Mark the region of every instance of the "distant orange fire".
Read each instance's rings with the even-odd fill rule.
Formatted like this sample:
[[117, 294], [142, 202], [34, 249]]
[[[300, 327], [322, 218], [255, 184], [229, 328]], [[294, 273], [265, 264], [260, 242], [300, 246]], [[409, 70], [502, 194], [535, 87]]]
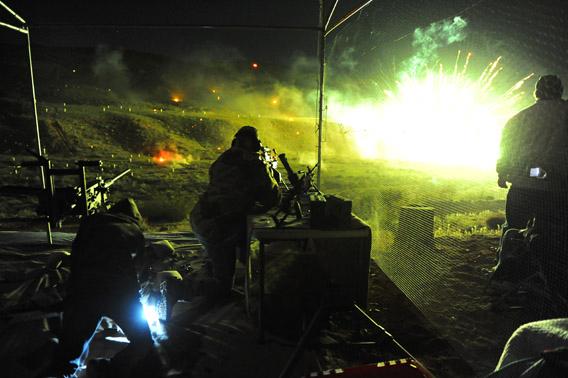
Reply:
[[159, 165], [166, 165], [174, 163], [180, 163], [186, 160], [178, 153], [173, 151], [167, 150], [158, 150], [152, 158], [153, 162]]
[[183, 101], [183, 96], [179, 94], [172, 94], [170, 100], [173, 105], [180, 105]]

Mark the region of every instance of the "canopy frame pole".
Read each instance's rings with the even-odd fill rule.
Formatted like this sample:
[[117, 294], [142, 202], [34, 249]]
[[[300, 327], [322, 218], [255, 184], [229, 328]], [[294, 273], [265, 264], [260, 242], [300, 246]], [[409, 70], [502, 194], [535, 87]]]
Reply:
[[318, 49], [319, 67], [318, 109], [317, 138], [318, 136], [317, 153], [317, 187], [321, 189], [321, 178], [322, 156], [323, 126], [324, 93], [325, 67], [325, 15], [324, 0], [320, 0], [320, 6], [319, 25], [320, 25]]
[[[23, 24], [22, 27], [15, 26], [4, 22], [0, 22], [0, 26], [22, 33], [26, 35], [29, 68], [30, 70], [30, 77], [31, 85], [35, 127], [36, 131], [36, 143], [37, 151], [40, 161], [43, 154], [40, 132], [37, 105], [37, 101], [33, 68], [30, 33], [29, 27], [26, 25], [26, 21], [3, 2], [0, 0], [0, 6], [6, 10], [20, 22]], [[46, 231], [47, 241], [49, 245], [53, 245], [53, 241], [51, 227], [50, 210], [46, 216]], [[47, 187], [45, 172], [46, 167], [43, 163], [39, 165], [40, 173], [40, 179], [43, 191], [45, 194]]]
[[[27, 31], [27, 40], [28, 54], [30, 74], [33, 103], [34, 116], [36, 132], [36, 137], [37, 151], [39, 156], [42, 157], [43, 153], [39, 124], [37, 105], [37, 99], [36, 95], [34, 75], [32, 59], [31, 44], [30, 33], [28, 28]], [[49, 245], [53, 244], [52, 232], [51, 227], [50, 211], [48, 211], [46, 217], [46, 231], [47, 241]], [[40, 179], [42, 187], [45, 193], [47, 187], [45, 171], [46, 167], [42, 164], [39, 168], [40, 168]], [[51, 181], [49, 184], [51, 185]]]

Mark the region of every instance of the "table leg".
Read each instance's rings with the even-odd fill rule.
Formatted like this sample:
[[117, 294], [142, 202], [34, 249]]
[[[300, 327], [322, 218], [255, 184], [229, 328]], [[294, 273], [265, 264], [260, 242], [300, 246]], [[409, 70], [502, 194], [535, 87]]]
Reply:
[[245, 309], [248, 317], [250, 318], [251, 314], [250, 309], [250, 286], [252, 269], [251, 268], [251, 257], [250, 240], [247, 240], [246, 250], [245, 267], [244, 291], [245, 297]]
[[265, 343], [264, 326], [264, 312], [265, 278], [265, 247], [264, 243], [260, 240], [259, 247], [259, 283], [259, 343]]

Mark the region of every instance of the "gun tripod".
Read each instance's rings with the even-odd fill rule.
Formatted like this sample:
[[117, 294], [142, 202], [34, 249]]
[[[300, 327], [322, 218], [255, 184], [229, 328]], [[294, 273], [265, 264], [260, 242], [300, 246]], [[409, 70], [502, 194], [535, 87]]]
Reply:
[[279, 208], [277, 212], [271, 216], [275, 223], [276, 227], [280, 227], [283, 225], [290, 215], [294, 214], [297, 220], [301, 220], [303, 217], [301, 206], [299, 200], [293, 197], [292, 199], [285, 201], [285, 206]]

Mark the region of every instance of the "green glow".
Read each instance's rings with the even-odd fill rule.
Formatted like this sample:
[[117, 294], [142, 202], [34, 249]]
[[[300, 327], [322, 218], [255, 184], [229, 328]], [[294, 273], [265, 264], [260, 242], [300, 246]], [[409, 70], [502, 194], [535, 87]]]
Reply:
[[492, 169], [497, 159], [500, 135], [505, 121], [521, 109], [522, 86], [533, 74], [520, 80], [506, 91], [500, 91], [492, 85], [502, 68], [500, 58], [490, 63], [479, 77], [471, 79], [468, 70], [471, 53], [461, 63], [459, 52], [454, 68], [448, 74], [441, 65], [435, 70], [430, 69], [423, 75], [410, 74], [402, 76], [394, 92], [385, 91], [385, 100], [378, 102], [358, 104], [354, 106], [337, 103], [330, 106], [329, 118], [348, 127], [354, 137], [362, 157], [372, 159], [383, 159], [444, 165], [461, 166], [485, 169]]

